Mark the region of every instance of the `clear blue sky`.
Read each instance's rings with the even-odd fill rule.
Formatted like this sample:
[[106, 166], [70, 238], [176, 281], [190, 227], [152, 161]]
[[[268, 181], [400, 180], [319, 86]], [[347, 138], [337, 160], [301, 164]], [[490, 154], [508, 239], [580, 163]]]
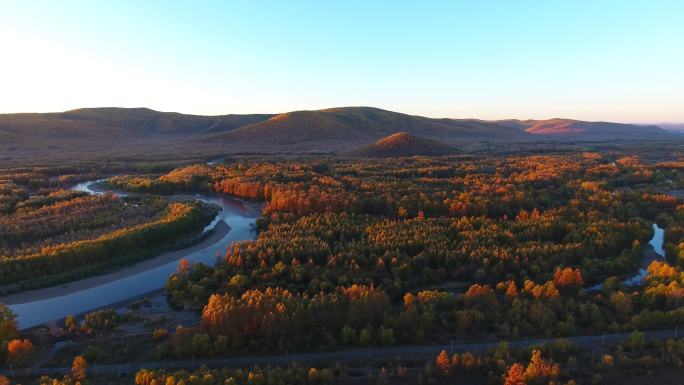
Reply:
[[159, 110], [203, 114], [272, 112], [340, 106], [365, 105], [436, 117], [474, 117], [486, 119], [563, 117], [634, 122], [684, 122], [684, 2], [680, 0], [506, 0], [492, 1], [470, 0], [436, 2], [420, 1], [167, 1], [28, 1], [0, 0], [0, 88], [0, 112], [52, 111], [99, 106], [145, 106]]

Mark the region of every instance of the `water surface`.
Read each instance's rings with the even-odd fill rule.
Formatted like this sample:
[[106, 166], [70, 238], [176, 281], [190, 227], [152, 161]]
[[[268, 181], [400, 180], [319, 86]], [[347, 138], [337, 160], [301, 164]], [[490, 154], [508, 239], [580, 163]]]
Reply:
[[[63, 318], [70, 314], [78, 314], [132, 298], [164, 287], [168, 276], [177, 270], [178, 261], [174, 261], [90, 288], [57, 297], [9, 305], [17, 317], [17, 321], [22, 329]], [[196, 194], [194, 195], [174, 195], [169, 199], [182, 200], [198, 200], [218, 205], [221, 209], [212, 222], [203, 231], [208, 231], [222, 221], [230, 227], [230, 231], [220, 240], [202, 249], [183, 256], [192, 263], [201, 262], [207, 264], [214, 264], [218, 256], [224, 253], [226, 247], [232, 242], [255, 239], [253, 225], [259, 214], [259, 208], [250, 204], [230, 197]], [[98, 195], [105, 193], [97, 184], [101, 181], [91, 181], [77, 184], [72, 189]]]

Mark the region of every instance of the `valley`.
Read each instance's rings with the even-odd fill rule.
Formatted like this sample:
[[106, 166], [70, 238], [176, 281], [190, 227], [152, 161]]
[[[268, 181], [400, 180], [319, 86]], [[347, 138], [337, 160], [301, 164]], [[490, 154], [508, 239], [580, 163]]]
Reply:
[[684, 385], [684, 49], [684, 2], [596, 1], [241, 1], [68, 1], [4, 1], [1, 8], [0, 113], [0, 385]]
[[[270, 366], [293, 368], [295, 360], [326, 374], [316, 381], [347, 383], [357, 376], [377, 378], [447, 381], [453, 377], [476, 381], [508, 375], [515, 356], [524, 361], [537, 350], [559, 367], [552, 378], [585, 379], [596, 375], [589, 352], [598, 351], [624, 361], [648, 356], [657, 342], [645, 342], [642, 348], [621, 353], [636, 338], [677, 339], [681, 311], [678, 305], [681, 262], [679, 247], [683, 220], [677, 189], [684, 186], [674, 144], [633, 152], [629, 140], [618, 144], [617, 150], [534, 152], [531, 148], [507, 155], [457, 149], [438, 155], [446, 146], [401, 132], [363, 150], [372, 152], [344, 155], [230, 155], [197, 162], [167, 159], [143, 165], [131, 162], [4, 169], [6, 218], [75, 200], [112, 201], [136, 211], [151, 203], [163, 211], [168, 205], [200, 204], [212, 209], [199, 226], [178, 234], [201, 234], [195, 242], [153, 249], [143, 261], [124, 259], [105, 270], [92, 270], [93, 277], [65, 275], [61, 284], [40, 289], [31, 286], [2, 298], [12, 315], [15, 333], [34, 345], [13, 367], [22, 376], [64, 373], [74, 354], [95, 363], [89, 373], [97, 381], [128, 375], [163, 376], [174, 368], [196, 369], [207, 375], [210, 368], [249, 365], [264, 376], [286, 376]], [[451, 362], [464, 362], [441, 374], [434, 357], [445, 349]], [[627, 368], [602, 369], [601, 376], [620, 378]], [[495, 366], [488, 356], [505, 351], [505, 366]], [[51, 257], [54, 265], [69, 261], [58, 254]], [[576, 367], [568, 358], [586, 363], [587, 370]], [[644, 262], [656, 250], [665, 256]], [[83, 234], [97, 238], [98, 231]]]

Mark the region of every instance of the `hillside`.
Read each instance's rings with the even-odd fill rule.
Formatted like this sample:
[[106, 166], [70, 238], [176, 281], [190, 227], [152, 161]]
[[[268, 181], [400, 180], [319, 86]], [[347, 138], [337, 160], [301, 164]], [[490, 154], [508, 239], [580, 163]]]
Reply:
[[174, 152], [184, 156], [193, 152], [207, 154], [207, 148], [184, 147], [183, 143], [189, 139], [214, 133], [226, 131], [272, 117], [265, 114], [208, 116], [190, 115], [155, 111], [147, 108], [88, 108], [68, 111], [60, 113], [32, 113], [0, 114], [0, 159], [7, 161], [51, 161], [65, 159], [84, 159], [108, 157], [161, 155]]
[[436, 141], [416, 136], [403, 132], [399, 132], [383, 138], [374, 143], [360, 148], [353, 152], [354, 155], [365, 157], [398, 157], [423, 156], [436, 156], [453, 154], [457, 152], [456, 149], [442, 144]]
[[463, 144], [515, 143], [553, 141], [599, 140], [662, 137], [668, 132], [656, 126], [645, 126], [604, 122], [586, 122], [566, 119], [485, 121], [474, 119], [437, 119], [405, 114], [368, 107], [345, 107], [311, 111], [297, 111], [280, 114], [261, 114], [205, 116], [156, 111], [145, 108], [86, 108], [57, 113], [34, 113], [0, 114], [0, 158], [4, 161], [51, 161], [68, 159], [136, 157], [142, 159], [164, 155], [203, 157], [233, 153], [266, 153], [271, 152], [294, 153], [346, 152], [400, 131], [415, 136], [462, 148]]
[[119, 132], [131, 135], [143, 136], [150, 135], [187, 135], [225, 131], [266, 119], [272, 116], [267, 114], [209, 116], [191, 115], [169, 112], [160, 112], [145, 108], [86, 108], [57, 113], [41, 113], [0, 114], [0, 130], [11, 134], [51, 136], [76, 135], [95, 135], [105, 133], [110, 134]]
[[368, 107], [346, 107], [312, 111], [298, 111], [275, 115], [270, 118], [232, 130], [205, 137], [201, 139], [214, 142], [247, 143], [255, 141], [264, 144], [290, 144], [338, 141], [360, 143], [378, 139], [399, 131], [412, 135], [436, 139], [453, 144], [477, 141], [528, 141], [542, 138], [550, 140], [562, 140], [567, 137], [574, 139], [644, 137], [668, 133], [659, 127], [605, 122], [590, 122], [567, 119], [486, 121], [474, 119], [438, 119], [404, 114]]
[[625, 124], [606, 122], [591, 122], [568, 119], [557, 119], [539, 120], [511, 120], [499, 121], [495, 123], [521, 130], [530, 134], [539, 135], [558, 135], [587, 136], [611, 136], [615, 135], [620, 136], [644, 136], [656, 134], [663, 134], [667, 132], [658, 126], [648, 125]]
[[525, 133], [493, 123], [470, 120], [438, 119], [409, 115], [367, 107], [347, 107], [313, 111], [299, 111], [280, 114], [263, 121], [241, 127], [232, 131], [205, 138], [212, 141], [242, 141], [257, 140], [280, 144], [334, 140], [377, 139], [399, 131], [426, 137], [470, 140], [503, 139], [512, 139], [524, 137]]
[[684, 123], [665, 123], [661, 124], [658, 124], [658, 126], [664, 129], [669, 131], [680, 132], [684, 131]]

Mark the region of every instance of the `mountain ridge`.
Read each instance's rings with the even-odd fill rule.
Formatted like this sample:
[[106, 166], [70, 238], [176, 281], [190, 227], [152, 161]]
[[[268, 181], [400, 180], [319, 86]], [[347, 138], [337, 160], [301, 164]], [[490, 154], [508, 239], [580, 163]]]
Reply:
[[158, 111], [143, 107], [132, 108], [112, 107], [81, 108], [61, 112], [0, 114], [0, 130], [8, 134], [20, 134], [19, 129], [44, 126], [57, 128], [61, 125], [70, 125], [78, 127], [98, 125], [104, 127], [132, 130], [145, 134], [184, 134], [217, 133], [237, 130], [241, 132], [254, 131], [260, 134], [278, 131], [268, 126], [300, 125], [299, 131], [316, 130], [320, 132], [330, 127], [352, 129], [371, 135], [388, 134], [394, 132], [415, 130], [435, 136], [468, 135], [480, 137], [492, 137], [523, 133], [539, 135], [552, 134], [595, 134], [599, 131], [617, 132], [626, 130], [631, 133], [641, 130], [645, 132], [667, 132], [656, 125], [645, 125], [596, 121], [585, 121], [563, 118], [521, 120], [517, 119], [499, 120], [433, 118], [390, 111], [373, 107], [355, 106], [351, 107], [336, 107], [317, 110], [299, 110], [276, 114], [246, 114], [200, 115]]
[[552, 118], [550, 119], [538, 120], [534, 119], [520, 120], [515, 119], [494, 121], [504, 125], [519, 128], [530, 134], [543, 135], [557, 135], [562, 134], [581, 135], [631, 134], [665, 133], [664, 129], [655, 125], [646, 125], [619, 123], [600, 121], [582, 121], [574, 119], [558, 118]]
[[105, 107], [76, 109], [63, 112], [0, 114], [0, 158], [13, 160], [30, 158], [39, 155], [54, 159], [71, 157], [70, 152], [89, 152], [96, 156], [119, 155], [133, 151], [146, 155], [153, 153], [175, 154], [284, 152], [288, 153], [341, 152], [352, 150], [398, 132], [433, 140], [445, 145], [458, 146], [467, 143], [499, 143], [621, 139], [628, 138], [648, 138], [669, 133], [659, 127], [605, 122], [587, 122], [569, 119], [487, 121], [475, 119], [432, 118], [395, 112], [372, 107], [339, 107], [317, 110], [294, 111], [278, 114], [232, 114], [208, 116], [156, 111], [148, 108], [129, 108]]
[[229, 130], [271, 117], [271, 114], [250, 114], [240, 115], [234, 114], [210, 116], [183, 114], [175, 112], [162, 112], [143, 107], [137, 108], [102, 107], [100, 108], [85, 108], [69, 110], [64, 112], [0, 114], [0, 130], [7, 132], [15, 132], [20, 129], [43, 129], [70, 127], [79, 127], [83, 129], [121, 129], [129, 131], [133, 134], [168, 134], [172, 135], [193, 134], [204, 132], [217, 132]]
[[[264, 140], [268, 138], [276, 142], [290, 143], [308, 141], [343, 139], [352, 137], [373, 140], [400, 131], [405, 131], [411, 134], [436, 138], [473, 137], [484, 139], [511, 136], [524, 136], [526, 135], [495, 124], [449, 119], [438, 119], [400, 113], [369, 107], [340, 107], [331, 109], [294, 111], [276, 115], [268, 119], [241, 127], [234, 130], [216, 135], [208, 140], [244, 140], [257, 139]], [[283, 135], [284, 130], [287, 135]]]

